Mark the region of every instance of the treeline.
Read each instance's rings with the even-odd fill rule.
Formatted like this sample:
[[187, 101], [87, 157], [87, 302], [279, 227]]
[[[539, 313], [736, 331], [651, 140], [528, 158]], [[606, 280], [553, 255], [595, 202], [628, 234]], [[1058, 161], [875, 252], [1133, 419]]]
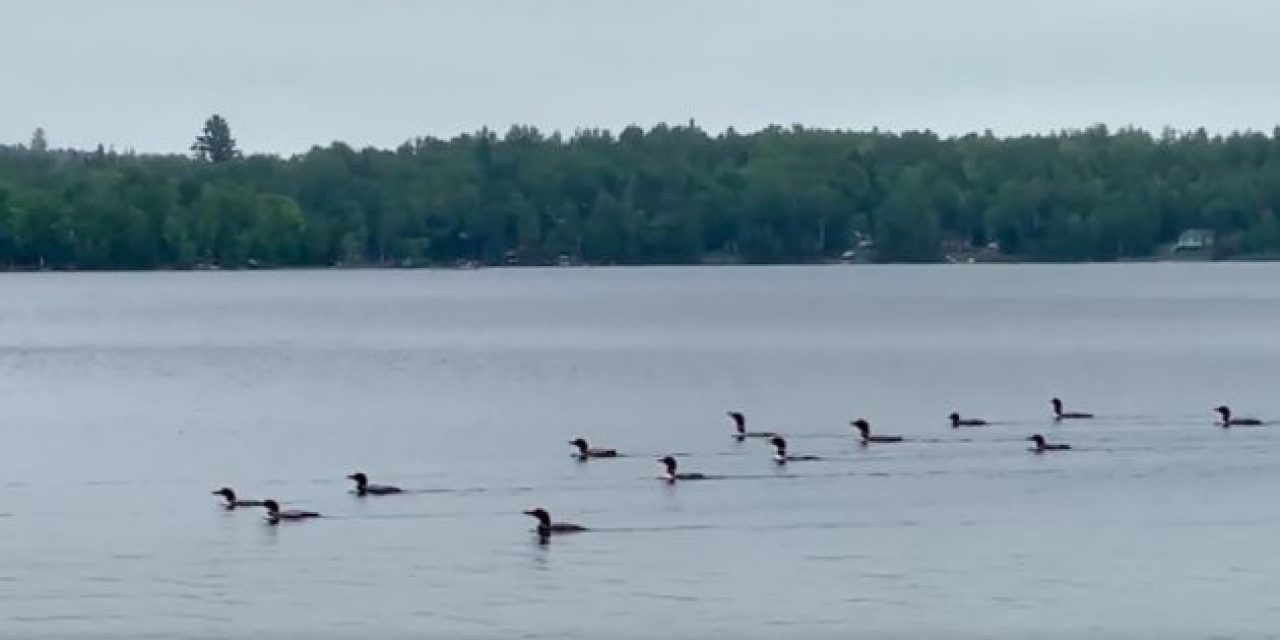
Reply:
[[693, 125], [546, 135], [531, 127], [515, 127], [502, 135], [487, 130], [446, 140], [418, 138], [393, 150], [355, 149], [339, 143], [291, 157], [239, 155], [223, 120], [196, 140], [193, 157], [50, 149], [41, 131], [30, 145], [0, 147], [0, 267], [89, 269], [224, 266], [491, 264], [544, 264], [566, 259], [599, 264], [820, 261], [852, 256], [888, 262], [925, 262], [971, 251], [1025, 260], [1068, 261], [1140, 258], [1163, 252], [1185, 229], [1208, 229], [1215, 238], [1211, 258], [1280, 255], [1280, 132], [1225, 135], [1093, 128], [1052, 135], [999, 138], [989, 134], [942, 138], [930, 133], [851, 132], [774, 127], [756, 133], [711, 135]]

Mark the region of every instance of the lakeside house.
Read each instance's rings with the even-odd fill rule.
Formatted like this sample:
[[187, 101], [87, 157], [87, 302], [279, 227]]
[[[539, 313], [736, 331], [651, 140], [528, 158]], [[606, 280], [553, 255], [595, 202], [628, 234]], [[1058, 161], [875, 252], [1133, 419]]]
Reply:
[[1213, 230], [1192, 228], [1182, 232], [1174, 244], [1171, 249], [1171, 253], [1190, 252], [1198, 252], [1213, 248], [1215, 236]]

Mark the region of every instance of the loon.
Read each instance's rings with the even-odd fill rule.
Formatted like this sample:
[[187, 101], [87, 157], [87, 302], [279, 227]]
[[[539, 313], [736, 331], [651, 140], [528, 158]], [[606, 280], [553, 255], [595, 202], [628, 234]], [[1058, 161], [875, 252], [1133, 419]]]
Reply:
[[1224, 427], [1239, 426], [1260, 426], [1263, 424], [1261, 420], [1254, 418], [1231, 418], [1231, 409], [1224, 405], [1214, 408], [1220, 414], [1222, 419], [1218, 426]]
[[269, 499], [262, 502], [267, 511], [266, 518], [270, 524], [275, 524], [282, 520], [301, 520], [321, 517], [321, 513], [297, 510], [281, 510], [278, 503], [274, 499]]
[[1063, 412], [1063, 404], [1060, 399], [1055, 397], [1051, 401], [1055, 415], [1054, 419], [1058, 421], [1066, 419], [1091, 419], [1095, 416], [1091, 413], [1077, 412]]
[[788, 455], [786, 451], [787, 446], [786, 440], [780, 436], [775, 436], [770, 439], [770, 443], [776, 450], [773, 458], [776, 463], [781, 465], [791, 461], [812, 461], [821, 460], [820, 457], [813, 455]]
[[750, 432], [746, 430], [746, 420], [744, 414], [736, 411], [731, 411], [726, 414], [735, 422], [735, 432], [733, 435], [737, 440], [741, 441], [747, 438], [761, 438], [765, 437], [770, 438], [777, 436], [775, 432]]
[[707, 475], [700, 473], [677, 473], [677, 462], [675, 458], [671, 456], [665, 456], [657, 459], [665, 467], [665, 473], [659, 478], [670, 482], [674, 482], [678, 480], [702, 480], [709, 479]]
[[1035, 448], [1030, 450], [1036, 453], [1041, 453], [1046, 451], [1071, 450], [1070, 444], [1051, 443], [1047, 443], [1042, 435], [1036, 434], [1026, 439], [1035, 443]]
[[962, 419], [958, 412], [952, 412], [949, 417], [952, 428], [967, 427], [973, 427], [988, 426], [989, 424], [986, 420], [969, 418], [970, 419]]
[[265, 506], [263, 501], [259, 500], [239, 500], [233, 490], [229, 488], [225, 487], [213, 492], [211, 494], [224, 497], [224, 507], [229, 510], [235, 509], [237, 507], [260, 507]]
[[548, 512], [544, 509], [540, 508], [534, 508], [523, 512], [524, 514], [529, 515], [537, 519], [539, 523], [535, 531], [538, 535], [541, 542], [546, 543], [550, 536], [556, 534], [573, 533], [587, 531], [587, 528], [576, 524], [560, 522], [552, 522]]
[[618, 457], [618, 452], [614, 449], [608, 449], [590, 448], [586, 440], [582, 438], [578, 438], [568, 443], [578, 448], [578, 453], [574, 455], [580, 460], [585, 460], [591, 458], [609, 458]]
[[402, 489], [394, 486], [374, 484], [369, 484], [367, 476], [362, 472], [356, 472], [347, 476], [348, 479], [355, 481], [356, 485], [355, 492], [357, 496], [376, 495], [388, 495], [402, 493]]
[[864, 419], [859, 418], [851, 423], [860, 432], [862, 444], [875, 443], [895, 443], [904, 441], [903, 436], [885, 435], [872, 435], [870, 429], [869, 423]]

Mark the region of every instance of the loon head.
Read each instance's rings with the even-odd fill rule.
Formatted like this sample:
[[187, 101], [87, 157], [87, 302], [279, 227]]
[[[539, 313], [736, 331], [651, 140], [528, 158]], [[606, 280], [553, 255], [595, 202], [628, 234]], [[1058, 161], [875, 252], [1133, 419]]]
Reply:
[[224, 487], [212, 492], [212, 495], [217, 495], [223, 497], [227, 505], [233, 505], [236, 500], [236, 494], [231, 488]]
[[861, 433], [861, 434], [864, 439], [870, 435], [870, 424], [864, 419], [860, 418], [850, 423]]
[[745, 417], [742, 413], [735, 411], [731, 411], [726, 414], [735, 422], [735, 428], [738, 433], [745, 433]]
[[1027, 438], [1027, 440], [1034, 442], [1038, 448], [1043, 448], [1045, 444], [1045, 440], [1043, 436], [1039, 434], [1035, 434]]
[[362, 472], [355, 472], [345, 477], [356, 482], [358, 486], [363, 486], [367, 484], [367, 476]]
[[531, 516], [537, 519], [541, 527], [549, 527], [551, 523], [550, 517], [547, 511], [542, 508], [535, 508], [533, 509], [523, 511], [524, 514]]
[[1056, 415], [1061, 415], [1063, 412], [1063, 403], [1059, 398], [1055, 397], [1050, 400], [1055, 414]]
[[1231, 412], [1230, 408], [1224, 405], [1222, 405], [1213, 409], [1217, 412], [1222, 416], [1223, 422], [1228, 422], [1230, 419]]
[[785, 457], [787, 445], [785, 439], [780, 436], [774, 436], [769, 441], [772, 446], [776, 448], [776, 457]]
[[579, 437], [569, 442], [570, 444], [578, 449], [580, 453], [585, 454], [589, 448], [587, 441], [583, 438]]
[[953, 412], [949, 415], [949, 419], [953, 428], [958, 428], [961, 418], [958, 412]]
[[278, 502], [273, 499], [268, 499], [263, 501], [263, 507], [266, 509], [269, 516], [274, 516], [279, 513], [280, 509]]
[[657, 459], [663, 465], [668, 476], [674, 476], [677, 468], [677, 462], [674, 457], [669, 455]]

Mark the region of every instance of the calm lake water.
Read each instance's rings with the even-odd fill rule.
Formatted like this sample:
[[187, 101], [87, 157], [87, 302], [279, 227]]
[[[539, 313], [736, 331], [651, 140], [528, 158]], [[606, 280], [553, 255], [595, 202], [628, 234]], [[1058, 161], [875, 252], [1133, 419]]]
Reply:
[[[2, 275], [0, 284], [0, 637], [266, 637], [633, 638], [1040, 637], [1258, 637], [1280, 630], [1280, 428], [1213, 428], [1210, 408], [1226, 401], [1241, 414], [1280, 420], [1280, 264], [689, 268]], [[223, 512], [208, 492], [223, 485], [325, 513], [324, 520], [268, 526], [257, 509]], [[752, 428], [785, 431], [794, 451], [828, 458], [776, 468], [764, 443], [730, 439], [726, 409], [746, 411]], [[534, 505], [595, 530], [539, 546], [522, 511]], [[681, 452], [681, 468], [726, 477], [671, 486], [658, 482], [654, 455]], [[358, 499], [343, 476], [357, 470], [413, 491], [404, 496]], [[576, 464], [566, 442], [579, 434], [629, 456]], [[909, 443], [857, 447], [847, 424], [857, 416]], [[1056, 394], [1099, 420], [1054, 426], [1047, 401]], [[1077, 447], [1063, 454], [1032, 456], [1024, 439], [1036, 431]], [[1002, 424], [953, 432], [944, 419], [952, 409]]]

